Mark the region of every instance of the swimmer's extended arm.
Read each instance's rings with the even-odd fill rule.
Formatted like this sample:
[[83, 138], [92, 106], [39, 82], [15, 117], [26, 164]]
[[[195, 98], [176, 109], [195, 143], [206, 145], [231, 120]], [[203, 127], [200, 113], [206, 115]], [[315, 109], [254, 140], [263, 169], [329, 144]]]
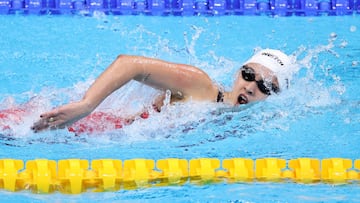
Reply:
[[105, 98], [128, 82], [133, 79], [158, 89], [169, 90], [174, 94], [180, 97], [187, 98], [191, 98], [195, 100], [204, 100], [215, 101], [218, 91], [216, 86], [205, 72], [195, 67], [187, 65], [172, 63], [160, 60], [138, 56], [134, 56], [120, 55], [96, 80], [91, 86], [85, 94], [82, 100], [59, 107], [49, 112], [42, 114], [40, 120], [33, 125], [32, 129], [36, 132], [48, 128], [63, 128], [86, 116], [94, 110]]
[[158, 89], [165, 90], [169, 89], [174, 94], [179, 94], [184, 97], [191, 97], [196, 100], [215, 100], [217, 95], [217, 88], [207, 74], [198, 68], [192, 66], [181, 64], [172, 63], [156, 59], [137, 56], [132, 56], [120, 55], [97, 79], [87, 92], [83, 98], [92, 110], [96, 108], [105, 98], [113, 92], [121, 87], [128, 82], [133, 79]]

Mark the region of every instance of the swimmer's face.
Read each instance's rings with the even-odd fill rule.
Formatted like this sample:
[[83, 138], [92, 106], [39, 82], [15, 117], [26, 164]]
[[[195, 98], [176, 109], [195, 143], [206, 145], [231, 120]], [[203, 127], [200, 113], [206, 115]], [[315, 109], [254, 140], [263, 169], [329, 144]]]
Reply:
[[269, 96], [269, 95], [279, 91], [279, 84], [277, 78], [271, 70], [260, 64], [254, 63], [248, 63], [243, 66], [238, 72], [234, 84], [233, 89], [230, 93], [230, 100], [231, 104], [235, 105], [246, 104], [252, 102], [263, 100]]

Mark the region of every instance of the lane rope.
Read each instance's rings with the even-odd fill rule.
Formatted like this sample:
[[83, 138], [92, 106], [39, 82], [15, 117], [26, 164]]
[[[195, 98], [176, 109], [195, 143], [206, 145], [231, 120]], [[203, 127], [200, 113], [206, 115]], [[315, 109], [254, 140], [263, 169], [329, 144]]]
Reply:
[[239, 0], [135, 0], [124, 0], [120, 1], [112, 0], [23, 0], [0, 0], [0, 14], [12, 14], [16, 13], [35, 14], [73, 14], [80, 13], [90, 15], [95, 12], [102, 12], [106, 14], [123, 15], [138, 15], [140, 14], [161, 16], [166, 15], [185, 16], [204, 15], [266, 15], [289, 16], [294, 15], [299, 16], [350, 15], [360, 13], [360, 0], [325, 0], [321, 1], [307, 0], [264, 0], [260, 1], [256, 0], [249, 0], [245, 1]]
[[300, 158], [288, 160], [276, 158], [261, 158], [256, 160], [245, 158], [233, 158], [221, 160], [214, 158], [199, 158], [190, 160], [174, 158], [155, 160], [149, 159], [133, 159], [129, 160], [105, 159], [92, 160], [90, 166], [88, 160], [80, 159], [70, 159], [58, 160], [38, 159], [26, 161], [24, 169], [24, 160], [12, 159], [0, 159], [0, 189], [12, 191], [30, 190], [35, 193], [52, 193], [57, 191], [62, 193], [71, 194], [94, 191], [94, 192], [113, 191], [124, 189], [132, 189], [163, 186], [178, 186], [186, 184], [203, 184], [247, 182], [282, 182], [343, 184], [360, 183], [360, 159], [356, 160], [337, 158], [318, 159], [312, 158]]

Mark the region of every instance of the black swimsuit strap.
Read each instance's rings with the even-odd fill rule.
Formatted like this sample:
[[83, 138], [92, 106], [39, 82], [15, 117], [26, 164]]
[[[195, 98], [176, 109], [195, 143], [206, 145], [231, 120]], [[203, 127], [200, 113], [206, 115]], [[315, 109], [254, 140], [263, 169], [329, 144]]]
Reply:
[[223, 92], [219, 90], [218, 93], [217, 98], [217, 102], [223, 102], [223, 96], [224, 98]]

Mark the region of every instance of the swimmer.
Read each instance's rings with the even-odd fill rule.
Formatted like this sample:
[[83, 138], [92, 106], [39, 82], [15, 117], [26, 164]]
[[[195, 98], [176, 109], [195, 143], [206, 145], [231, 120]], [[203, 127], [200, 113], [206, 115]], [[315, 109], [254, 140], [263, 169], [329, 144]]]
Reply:
[[[189, 65], [173, 63], [157, 59], [149, 58], [138, 56], [120, 55], [110, 65], [94, 82], [89, 88], [81, 100], [61, 106], [40, 115], [40, 119], [31, 127], [34, 132], [38, 132], [47, 129], [60, 129], [71, 126], [75, 122], [87, 116], [108, 96], [131, 80], [135, 80], [142, 83], [157, 89], [164, 91], [170, 90], [171, 94], [171, 102], [185, 102], [189, 100], [198, 101], [220, 102], [232, 106], [236, 106], [266, 99], [269, 95], [278, 93], [283, 89], [287, 87], [288, 71], [291, 61], [287, 55], [278, 50], [269, 49], [265, 49], [258, 52], [249, 59], [239, 70], [237, 74], [231, 91], [225, 91], [220, 87], [203, 71], [193, 66]], [[160, 110], [162, 103], [160, 99], [154, 104], [157, 109]]]

